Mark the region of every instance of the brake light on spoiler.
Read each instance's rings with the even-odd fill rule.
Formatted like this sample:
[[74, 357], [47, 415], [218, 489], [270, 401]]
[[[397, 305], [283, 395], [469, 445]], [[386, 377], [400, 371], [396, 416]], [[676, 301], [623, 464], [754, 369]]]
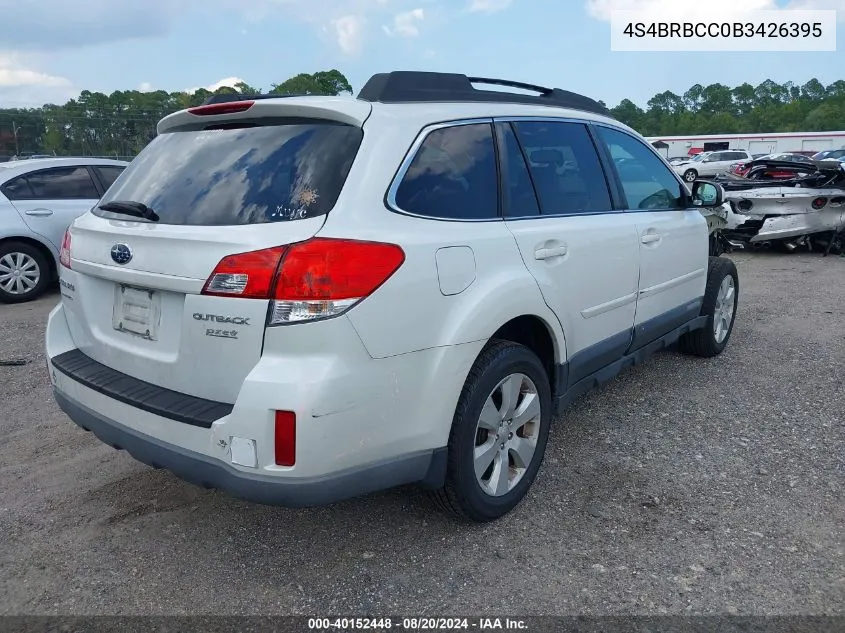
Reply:
[[322, 319], [342, 314], [372, 293], [389, 279], [404, 262], [405, 252], [397, 245], [384, 243], [328, 238], [314, 238], [300, 243], [227, 256], [220, 261], [205, 284], [202, 294], [208, 295], [260, 299], [272, 300], [268, 326]]
[[187, 109], [190, 114], [197, 116], [207, 116], [240, 113], [247, 111], [254, 105], [254, 101], [250, 100], [238, 101], [203, 105]]

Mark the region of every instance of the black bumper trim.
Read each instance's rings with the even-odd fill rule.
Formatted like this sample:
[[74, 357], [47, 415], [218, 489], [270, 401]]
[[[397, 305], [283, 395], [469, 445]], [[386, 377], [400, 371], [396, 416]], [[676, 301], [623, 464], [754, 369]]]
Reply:
[[215, 421], [230, 414], [234, 405], [212, 401], [181, 393], [140, 380], [108, 367], [92, 359], [76, 348], [51, 358], [53, 367], [76, 382], [116, 400], [153, 414], [187, 424], [209, 429]]
[[296, 478], [275, 477], [238, 470], [219, 460], [167, 443], [124, 426], [93, 411], [54, 389], [54, 395], [60, 408], [82, 429], [92, 432], [103, 442], [120, 450], [125, 450], [137, 460], [155, 468], [165, 468], [180, 478], [202, 487], [222, 490], [236, 497], [261, 504], [291, 507], [310, 507], [323, 505], [406, 484], [419, 483], [429, 487], [441, 487], [445, 478], [446, 460], [446, 448], [424, 451], [402, 456], [386, 461], [341, 471], [318, 477]]

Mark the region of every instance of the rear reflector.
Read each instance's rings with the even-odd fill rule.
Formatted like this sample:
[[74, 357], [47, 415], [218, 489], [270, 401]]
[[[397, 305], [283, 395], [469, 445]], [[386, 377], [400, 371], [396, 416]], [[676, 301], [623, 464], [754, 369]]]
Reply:
[[188, 113], [199, 116], [219, 115], [244, 112], [248, 110], [254, 105], [255, 101], [244, 101], [232, 102], [204, 105], [187, 109]]
[[405, 260], [405, 254], [399, 246], [392, 244], [328, 238], [314, 238], [301, 243], [229, 256], [221, 260], [206, 283], [203, 293], [209, 295], [273, 299], [268, 324], [275, 325], [326, 318], [341, 314], [372, 293], [392, 276]]
[[275, 411], [275, 464], [281, 466], [295, 466], [296, 442], [296, 416], [294, 412], [286, 411]]
[[65, 231], [60, 250], [60, 264], [69, 269], [71, 268], [71, 237], [69, 228]]

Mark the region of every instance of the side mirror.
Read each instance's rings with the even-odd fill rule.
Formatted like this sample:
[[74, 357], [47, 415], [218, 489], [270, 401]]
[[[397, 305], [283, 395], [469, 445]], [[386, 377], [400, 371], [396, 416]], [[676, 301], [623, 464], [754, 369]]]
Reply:
[[716, 183], [708, 181], [697, 180], [692, 183], [692, 205], [699, 207], [718, 207], [722, 205], [724, 201], [725, 192], [722, 186]]

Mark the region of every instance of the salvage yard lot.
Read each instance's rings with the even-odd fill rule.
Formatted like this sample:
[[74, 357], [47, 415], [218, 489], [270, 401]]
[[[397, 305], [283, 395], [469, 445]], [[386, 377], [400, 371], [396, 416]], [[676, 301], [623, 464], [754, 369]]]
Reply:
[[734, 254], [740, 276], [740, 303], [733, 337], [723, 356], [706, 362], [668, 351], [578, 401], [552, 428], [546, 459], [528, 499], [505, 519], [485, 526], [465, 526], [430, 510], [423, 495], [412, 489], [388, 492], [319, 509], [291, 510], [253, 505], [181, 482], [165, 472], [151, 470], [73, 426], [52, 401], [42, 353], [44, 321], [58, 294], [19, 306], [0, 306], [0, 360], [27, 359], [28, 365], [0, 367], [0, 426], [4, 439], [0, 462], [0, 569], [0, 614], [340, 613], [345, 614], [468, 614], [845, 613], [845, 259], [811, 254], [776, 255]]

